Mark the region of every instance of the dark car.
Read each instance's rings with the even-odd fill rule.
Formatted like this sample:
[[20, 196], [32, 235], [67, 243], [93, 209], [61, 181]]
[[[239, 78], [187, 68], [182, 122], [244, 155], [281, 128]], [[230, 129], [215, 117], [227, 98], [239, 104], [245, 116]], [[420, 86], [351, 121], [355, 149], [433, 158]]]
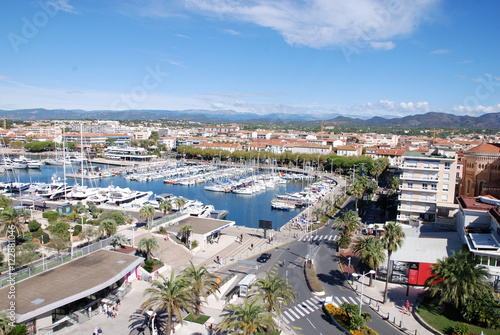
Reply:
[[271, 254], [269, 253], [264, 253], [260, 255], [257, 259], [258, 262], [264, 263], [268, 261], [271, 257]]

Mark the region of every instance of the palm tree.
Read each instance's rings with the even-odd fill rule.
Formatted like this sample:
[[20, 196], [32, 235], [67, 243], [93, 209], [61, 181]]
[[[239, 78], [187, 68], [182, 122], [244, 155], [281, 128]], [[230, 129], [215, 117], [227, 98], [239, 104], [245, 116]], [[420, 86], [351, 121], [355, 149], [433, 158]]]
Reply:
[[9, 207], [4, 209], [1, 215], [3, 227], [2, 232], [8, 233], [8, 231], [15, 231], [18, 236], [21, 232], [24, 237], [24, 225], [19, 219], [21, 215], [20, 211], [11, 207]]
[[325, 210], [327, 214], [331, 214], [331, 211], [332, 213], [334, 207], [334, 203], [329, 199], [326, 199], [323, 204], [324, 204]]
[[290, 305], [296, 301], [297, 292], [294, 291], [288, 280], [275, 275], [271, 276], [266, 270], [266, 278], [260, 278], [252, 285], [257, 289], [250, 294], [263, 302], [267, 307], [267, 311], [271, 312], [275, 309], [277, 313], [281, 318], [281, 310], [280, 301], [286, 305]]
[[193, 303], [195, 319], [199, 319], [201, 312], [201, 306], [202, 302], [201, 300], [202, 296], [206, 301], [209, 292], [219, 291], [217, 280], [217, 277], [213, 274], [209, 272], [205, 266], [200, 266], [197, 270], [191, 261], [190, 266], [183, 271], [182, 275], [190, 285], [190, 291], [193, 297]]
[[353, 193], [355, 197], [355, 211], [358, 212], [358, 200], [363, 196], [365, 189], [365, 187], [362, 182], [358, 182], [354, 184], [353, 189]]
[[178, 197], [174, 199], [174, 203], [177, 207], [177, 209], [179, 212], [181, 211], [183, 206], [186, 204], [187, 200], [185, 198], [181, 197]]
[[266, 333], [269, 328], [271, 330], [276, 328], [276, 324], [273, 318], [273, 314], [267, 311], [264, 305], [257, 300], [251, 299], [245, 299], [244, 304], [237, 304], [239, 305], [230, 304], [226, 309], [228, 313], [219, 325], [217, 330], [222, 332], [227, 331], [228, 333], [246, 335], [256, 334], [257, 332]]
[[111, 238], [111, 243], [114, 247], [116, 249], [121, 249], [123, 245], [125, 245], [128, 241], [126, 237], [122, 234], [120, 233], [116, 233], [118, 234], [114, 234]]
[[172, 204], [169, 200], [165, 199], [163, 200], [162, 200], [159, 206], [159, 210], [163, 212], [164, 214], [164, 215], [168, 212], [172, 211]]
[[181, 234], [184, 238], [186, 246], [188, 246], [188, 243], [190, 235], [192, 231], [193, 230], [192, 225], [188, 224], [180, 228], [180, 232]]
[[384, 293], [384, 298], [383, 303], [385, 303], [387, 299], [388, 282], [390, 275], [390, 260], [393, 252], [398, 250], [402, 246], [405, 235], [400, 225], [394, 222], [387, 222], [384, 226], [384, 230], [382, 234], [381, 240], [383, 244], [385, 250], [387, 250], [387, 275]]
[[340, 237], [337, 242], [339, 247], [342, 248], [347, 249], [351, 243], [352, 242], [352, 238], [350, 234], [345, 230], [340, 234]]
[[78, 201], [74, 206], [73, 208], [76, 213], [80, 214], [85, 212], [86, 210], [86, 209], [82, 202], [80, 201]]
[[462, 307], [466, 305], [468, 299], [478, 297], [485, 293], [490, 293], [492, 289], [491, 285], [487, 282], [488, 271], [485, 266], [479, 265], [473, 254], [468, 251], [461, 250], [457, 253], [453, 252], [453, 255], [443, 260], [438, 260], [437, 264], [431, 266], [431, 270], [432, 276], [426, 280], [425, 284], [429, 289], [429, 294], [433, 297], [440, 292], [440, 305], [444, 302], [451, 304], [456, 308]]
[[6, 312], [7, 311], [0, 311], [0, 335], [5, 335], [9, 333], [12, 329], [12, 325], [11, 327], [12, 322]]
[[116, 221], [112, 219], [105, 219], [101, 221], [99, 226], [99, 230], [101, 233], [105, 233], [106, 236], [109, 237], [116, 233], [117, 227]]
[[147, 205], [140, 208], [139, 215], [140, 218], [146, 218], [147, 223], [148, 227], [148, 234], [150, 230], [150, 219], [153, 219], [155, 215], [155, 211], [154, 207], [150, 205]]
[[[354, 254], [358, 255], [363, 263], [371, 269], [377, 269], [381, 263], [385, 260], [386, 255], [385, 255], [382, 241], [380, 239], [373, 237], [363, 237], [358, 239], [354, 245], [353, 250]], [[371, 274], [370, 279], [370, 287], [372, 284], [373, 276]]]
[[155, 237], [151, 237], [149, 238], [143, 238], [140, 240], [137, 248], [138, 250], [146, 253], [146, 260], [149, 260], [152, 253], [153, 252], [159, 249], [159, 245]]
[[346, 233], [350, 235], [360, 228], [361, 227], [361, 223], [358, 215], [355, 211], [349, 210], [342, 213], [342, 217], [339, 218], [335, 220], [334, 224], [338, 224], [338, 228], [343, 228]]
[[158, 275], [161, 280], [154, 280], [150, 287], [145, 290], [144, 295], [149, 295], [149, 298], [141, 305], [142, 315], [151, 309], [153, 314], [163, 310], [167, 315], [166, 334], [170, 335], [171, 333], [174, 316], [177, 316], [182, 325], [181, 309], [188, 312], [192, 311], [190, 305], [192, 298], [192, 293], [189, 288], [189, 283], [181, 276], [175, 278], [174, 272], [173, 270], [169, 281], [162, 275]]

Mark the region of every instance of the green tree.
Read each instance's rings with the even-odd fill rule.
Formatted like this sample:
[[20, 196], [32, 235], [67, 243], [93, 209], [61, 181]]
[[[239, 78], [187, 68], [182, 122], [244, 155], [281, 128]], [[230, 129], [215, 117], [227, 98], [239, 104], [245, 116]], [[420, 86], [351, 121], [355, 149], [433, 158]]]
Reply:
[[150, 287], [145, 290], [144, 295], [149, 297], [141, 306], [142, 312], [143, 314], [150, 310], [154, 313], [161, 311], [167, 313], [166, 332], [167, 335], [171, 335], [173, 321], [173, 317], [177, 316], [182, 325], [182, 319], [181, 310], [189, 312], [192, 310], [190, 306], [192, 299], [192, 293], [189, 288], [189, 284], [182, 275], [175, 279], [174, 271], [173, 270], [169, 281], [163, 275], [159, 275], [160, 280], [154, 280]]
[[107, 237], [109, 237], [116, 233], [117, 227], [115, 220], [111, 219], [105, 219], [100, 222], [99, 229], [100, 232]]
[[69, 240], [70, 235], [69, 231], [70, 227], [71, 227], [69, 223], [63, 220], [59, 220], [55, 222], [50, 224], [49, 225], [47, 229], [48, 229], [52, 236], [56, 235], [68, 240]]
[[0, 311], [0, 335], [5, 335], [9, 333], [12, 329], [13, 327], [11, 326], [12, 322], [9, 317], [6, 311]]
[[139, 212], [139, 217], [144, 218], [146, 218], [148, 229], [148, 234], [150, 230], [150, 220], [152, 220], [153, 219], [155, 215], [155, 211], [154, 207], [150, 205], [142, 206]]
[[230, 304], [226, 309], [228, 313], [219, 325], [217, 331], [230, 333], [231, 334], [235, 334], [248, 335], [260, 333], [266, 333], [276, 328], [276, 324], [273, 318], [273, 314], [267, 311], [265, 306], [260, 301], [246, 298], [243, 304]]
[[269, 313], [275, 310], [281, 318], [281, 310], [280, 301], [285, 305], [291, 305], [296, 302], [297, 292], [292, 287], [287, 279], [279, 277], [275, 275], [271, 276], [266, 270], [266, 277], [257, 279], [257, 281], [252, 286], [253, 291], [251, 292], [251, 296], [263, 301]]
[[437, 264], [431, 266], [431, 270], [432, 276], [426, 280], [426, 284], [432, 297], [439, 293], [440, 303], [448, 303], [452, 305], [456, 308], [461, 308], [465, 306], [468, 299], [479, 296], [484, 293], [491, 293], [491, 285], [487, 282], [488, 271], [486, 267], [479, 265], [473, 254], [467, 251], [462, 250], [457, 253], [454, 253], [449, 257], [443, 260], [438, 260]]
[[172, 211], [172, 204], [169, 200], [165, 199], [164, 200], [163, 199], [159, 205], [159, 210], [163, 212], [164, 214], [164, 215], [168, 212]]
[[151, 237], [149, 238], [143, 238], [140, 240], [137, 248], [138, 250], [146, 253], [146, 258], [148, 261], [151, 257], [152, 253], [153, 252], [159, 249], [159, 245], [155, 237]]
[[20, 219], [21, 215], [21, 211], [10, 207], [3, 209], [1, 217], [2, 219], [2, 232], [7, 235], [9, 232], [13, 232], [16, 236], [20, 234], [24, 235], [24, 225]]
[[93, 227], [89, 225], [85, 225], [82, 230], [82, 231], [79, 235], [79, 237], [87, 243], [89, 243], [93, 240], [98, 238], [100, 235], [99, 231]]
[[360, 229], [361, 225], [360, 219], [358, 215], [355, 211], [349, 210], [345, 211], [341, 214], [342, 216], [338, 218], [334, 221], [334, 225], [336, 224], [338, 228], [338, 229], [342, 229], [347, 233], [345, 234], [351, 235], [356, 231]]
[[402, 246], [405, 235], [400, 225], [394, 222], [387, 222], [384, 226], [384, 230], [381, 237], [382, 242], [385, 250], [387, 250], [387, 275], [384, 293], [383, 303], [385, 303], [387, 299], [387, 295], [388, 285], [389, 280], [391, 271], [390, 267], [390, 263], [391, 257], [393, 252], [398, 250]]
[[185, 198], [181, 197], [178, 197], [173, 200], [175, 201], [173, 201], [176, 206], [178, 211], [181, 211], [184, 205], [186, 204], [187, 200]]
[[347, 249], [351, 243], [352, 242], [352, 238], [350, 234], [346, 231], [348, 230], [343, 230], [345, 231], [342, 231], [338, 240], [338, 246], [341, 248]]
[[99, 218], [102, 222], [102, 220], [110, 219], [114, 220], [117, 226], [119, 226], [125, 224], [126, 220], [125, 216], [121, 211], [115, 210], [111, 210], [113, 211], [106, 211], [101, 214]]
[[186, 246], [189, 246], [189, 238], [192, 231], [193, 230], [192, 225], [188, 224], [189, 225], [184, 225], [184, 226], [180, 228], [180, 232], [183, 238], [184, 242]]
[[392, 189], [397, 190], [398, 190], [401, 183], [401, 180], [398, 178], [393, 176], [389, 178], [389, 184]]
[[[353, 249], [354, 254], [358, 255], [363, 263], [371, 269], [377, 269], [382, 262], [384, 261], [386, 256], [384, 250], [383, 244], [381, 240], [377, 238], [371, 237], [362, 237], [355, 242]], [[373, 277], [374, 276], [370, 276], [370, 287], [372, 283]]]
[[128, 241], [126, 237], [123, 234], [119, 233], [115, 233], [111, 238], [111, 243], [115, 249], [121, 249], [124, 245], [128, 243]]
[[190, 266], [183, 271], [182, 275], [186, 280], [190, 287], [190, 291], [192, 294], [192, 299], [194, 315], [197, 320], [201, 314], [201, 310], [202, 298], [207, 299], [209, 293], [219, 291], [217, 281], [217, 277], [213, 274], [209, 272], [205, 266], [201, 266], [197, 269], [190, 261]]
[[68, 249], [69, 243], [68, 239], [65, 238], [59, 235], [54, 235], [56, 236], [52, 237], [48, 246], [53, 248], [57, 250], [58, 255], [62, 252], [60, 251], [66, 250]]
[[85, 207], [81, 201], [79, 201], [74, 205], [73, 209], [77, 214], [81, 214], [86, 212], [86, 208]]
[[1, 208], [5, 209], [11, 207], [13, 203], [13, 200], [10, 198], [2, 194], [1, 196], [0, 194], [0, 208]]

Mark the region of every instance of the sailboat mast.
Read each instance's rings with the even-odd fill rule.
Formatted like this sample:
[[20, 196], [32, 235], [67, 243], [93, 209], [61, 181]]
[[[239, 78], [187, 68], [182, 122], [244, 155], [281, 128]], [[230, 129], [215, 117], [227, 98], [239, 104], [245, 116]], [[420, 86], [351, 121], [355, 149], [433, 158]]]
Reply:
[[63, 152], [63, 184], [64, 196], [66, 202], [67, 200], [66, 187], [66, 163], [65, 148], [64, 131], [64, 127], [62, 130]]
[[80, 143], [81, 149], [81, 186], [83, 186], [83, 156], [84, 158], [83, 151], [83, 124], [81, 123], [80, 131], [81, 135]]

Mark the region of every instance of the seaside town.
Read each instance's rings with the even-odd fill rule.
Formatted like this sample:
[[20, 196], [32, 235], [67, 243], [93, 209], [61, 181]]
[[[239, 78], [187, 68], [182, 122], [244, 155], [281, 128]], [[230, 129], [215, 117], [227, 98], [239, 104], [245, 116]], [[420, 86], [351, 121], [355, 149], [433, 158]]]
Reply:
[[114, 1], [39, 0], [0, 2], [0, 335], [500, 335], [500, 22], [499, 1], [433, 0], [128, 0]]
[[[2, 228], [1, 307], [8, 326], [10, 317], [25, 328], [27, 334], [72, 333], [145, 333], [210, 334], [230, 332], [236, 317], [244, 323], [247, 308], [255, 309], [253, 318], [270, 313], [256, 329], [273, 328], [285, 334], [306, 334], [306, 321], [333, 333], [353, 326], [337, 315], [352, 317], [366, 333], [393, 334], [436, 334], [428, 315], [447, 302], [459, 308], [471, 308], [466, 287], [473, 279], [484, 298], [473, 303], [489, 309], [484, 320], [472, 315], [467, 320], [486, 334], [495, 334], [495, 293], [499, 290], [500, 172], [498, 165], [500, 150], [496, 134], [462, 134], [456, 129], [420, 129], [420, 135], [336, 132], [336, 126], [318, 122], [319, 131], [272, 129], [245, 130], [246, 124], [205, 124], [181, 121], [177, 126], [151, 122], [52, 120], [38, 122], [3, 120], [1, 180]], [[220, 194], [233, 203], [230, 210], [176, 194], [178, 190], [196, 190], [197, 194]], [[245, 219], [246, 206], [268, 207], [267, 211], [288, 214], [272, 223], [262, 207], [258, 219]], [[440, 272], [458, 262], [461, 266], [451, 275]], [[476, 277], [465, 278], [462, 271], [478, 271]], [[349, 314], [349, 310], [363, 311], [359, 320]], [[8, 301], [11, 294], [16, 296], [15, 305]], [[134, 189], [143, 184], [148, 191]], [[262, 196], [272, 193], [271, 202]], [[285, 191], [295, 184], [295, 192]]]

